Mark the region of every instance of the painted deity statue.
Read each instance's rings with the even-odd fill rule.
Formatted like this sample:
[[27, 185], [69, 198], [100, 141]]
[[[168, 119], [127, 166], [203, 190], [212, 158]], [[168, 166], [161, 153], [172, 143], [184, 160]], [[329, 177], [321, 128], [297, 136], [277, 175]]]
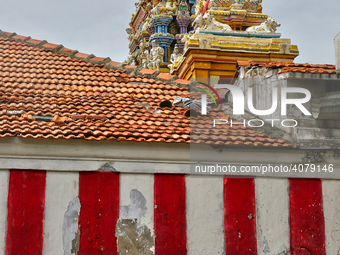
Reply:
[[[229, 9], [236, 10], [247, 10], [248, 12], [261, 13], [262, 11], [262, 0], [210, 0], [208, 9], [212, 7], [225, 8], [229, 10]], [[205, 0], [197, 0], [195, 6], [196, 12], [195, 16], [196, 18], [198, 14], [201, 14], [204, 6], [207, 1]]]
[[146, 47], [144, 42], [141, 42], [140, 45], [139, 54], [139, 58], [141, 63], [144, 68], [148, 68], [148, 64], [149, 64], [147, 57], [148, 57], [149, 52]]
[[163, 2], [159, 2], [158, 4], [154, 4], [154, 6], [151, 11], [152, 12], [150, 12], [152, 16], [160, 15], [160, 11], [159, 8], [164, 7], [165, 7], [165, 3]]
[[195, 27], [196, 25], [195, 33], [199, 33], [200, 30], [203, 29], [205, 24], [204, 25], [204, 20], [202, 16], [200, 15], [199, 15], [195, 18], [194, 23]]
[[130, 42], [133, 40], [134, 34], [132, 29], [131, 28], [127, 28], [126, 31], [128, 35], [128, 38], [127, 38], [129, 41]]
[[171, 74], [173, 70], [176, 64], [177, 64], [182, 60], [183, 56], [180, 52], [179, 49], [178, 45], [176, 43], [173, 54], [171, 54], [170, 60], [171, 64], [168, 65], [169, 70], [170, 68], [170, 72]]
[[187, 2], [185, 0], [181, 0], [178, 8], [178, 15], [186, 16], [190, 16], [189, 6]]
[[166, 4], [165, 8], [166, 6], [167, 13], [173, 15], [177, 14], [178, 6], [177, 1], [175, 0], [167, 0]]
[[246, 31], [246, 32], [257, 33], [275, 33], [277, 29], [277, 27], [280, 27], [281, 25], [281, 24], [271, 17], [267, 17], [269, 18], [264, 22], [258, 26], [249, 27]]
[[228, 24], [224, 24], [220, 22], [219, 22], [208, 12], [206, 12], [203, 17], [201, 15], [197, 16], [197, 17], [194, 22], [197, 26], [195, 33], [199, 33], [201, 30], [210, 31], [218, 31], [223, 32], [232, 31], [232, 29]]
[[224, 24], [220, 22], [216, 21], [216, 19], [208, 12], [206, 12], [203, 18], [205, 24], [203, 28], [208, 31], [222, 31], [220, 32], [232, 31], [232, 29], [228, 24]]
[[159, 15], [164, 13], [168, 14], [173, 15], [177, 14], [178, 6], [177, 1], [175, 0], [167, 0], [167, 2], [160, 2], [156, 5], [154, 5], [154, 7], [151, 11], [151, 15], [156, 16], [154, 15]]
[[190, 31], [190, 32], [184, 35], [181, 41], [186, 44], [188, 42], [189, 42], [194, 33], [192, 32], [194, 31]]
[[195, 17], [197, 17], [202, 14], [203, 9], [206, 2], [205, 0], [196, 0], [195, 7]]
[[243, 1], [238, 0], [234, 0], [234, 2], [231, 6], [231, 10], [242, 10], [244, 7], [245, 2]]
[[257, 8], [257, 13], [262, 13], [263, 10], [262, 3], [259, 3], [258, 10]]
[[149, 63], [148, 66], [149, 69], [158, 70], [160, 70], [160, 64], [163, 63], [164, 51], [164, 49], [163, 48], [159, 46], [157, 42], [153, 40], [151, 43], [152, 47], [149, 54], [147, 55], [147, 59]]
[[128, 56], [128, 59], [122, 63], [125, 65], [136, 65], [136, 56], [132, 53], [130, 52]]
[[151, 15], [149, 15], [147, 19], [145, 21], [142, 27], [142, 31], [147, 31], [147, 29], [149, 26], [151, 19]]

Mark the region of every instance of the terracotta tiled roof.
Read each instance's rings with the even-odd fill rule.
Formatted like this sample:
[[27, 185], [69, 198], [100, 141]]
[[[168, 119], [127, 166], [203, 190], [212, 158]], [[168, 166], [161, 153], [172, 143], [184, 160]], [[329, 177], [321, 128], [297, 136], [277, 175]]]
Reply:
[[334, 65], [322, 64], [309, 64], [307, 63], [303, 64], [287, 62], [271, 62], [249, 61], [238, 61], [238, 65], [241, 66], [256, 66], [270, 68], [279, 68], [283, 71], [278, 72], [281, 73], [292, 72], [313, 73], [319, 73], [336, 74], [336, 66]]
[[[195, 139], [190, 140], [190, 117], [186, 116], [189, 109], [171, 105], [176, 96], [190, 97], [187, 87], [188, 81], [181, 80], [174, 76], [161, 74], [152, 70], [144, 69], [128, 66], [124, 67], [108, 58], [102, 58], [68, 49], [60, 45], [53, 44], [6, 32], [0, 32], [0, 138], [9, 137], [100, 140], [134, 141], [180, 143], [201, 142], [212, 144], [267, 146], [281, 147], [288, 146], [285, 142], [271, 139], [265, 134], [260, 134], [248, 128], [237, 126], [224, 130], [220, 129], [212, 130], [206, 122], [208, 119], [199, 117], [193, 120]], [[212, 109], [213, 114], [222, 114], [225, 118], [229, 117], [219, 109]]]
[[259, 133], [253, 130], [248, 126], [244, 126], [244, 123], [238, 122], [233, 119], [233, 124], [223, 125], [217, 125], [213, 127], [213, 119], [228, 120], [229, 124], [232, 118], [224, 113], [220, 108], [214, 108], [209, 112], [209, 116], [200, 116], [192, 117], [191, 122], [191, 143], [201, 143], [213, 145], [253, 146], [260, 147], [293, 147], [284, 140], [271, 139], [268, 135], [263, 133]]

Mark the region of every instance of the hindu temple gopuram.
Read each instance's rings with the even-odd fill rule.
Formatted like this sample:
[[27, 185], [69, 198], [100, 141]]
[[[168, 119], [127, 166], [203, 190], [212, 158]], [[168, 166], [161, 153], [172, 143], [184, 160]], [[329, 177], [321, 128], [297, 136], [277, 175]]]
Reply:
[[236, 71], [236, 63], [241, 60], [266, 61], [283, 61], [292, 62], [299, 54], [298, 47], [291, 44], [290, 39], [284, 39], [275, 31], [282, 25], [273, 18], [262, 12], [262, 0], [166, 0], [140, 0], [136, 5], [136, 13], [132, 15], [130, 26], [127, 30], [129, 37], [129, 57], [125, 64], [136, 65], [141, 65], [145, 68], [157, 70], [161, 72], [174, 74], [183, 79], [192, 80], [203, 78], [234, 78]]

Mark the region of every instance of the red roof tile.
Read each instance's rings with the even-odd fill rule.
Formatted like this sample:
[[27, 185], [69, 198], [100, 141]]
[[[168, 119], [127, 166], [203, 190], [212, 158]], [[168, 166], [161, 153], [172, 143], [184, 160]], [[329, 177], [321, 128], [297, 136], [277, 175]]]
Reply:
[[26, 42], [31, 43], [36, 45], [40, 45], [40, 44], [45, 42], [47, 41], [43, 41], [34, 39], [31, 39]]
[[174, 77], [174, 75], [164, 74], [166, 73], [161, 73], [156, 77], [159, 79], [161, 79], [169, 81]]
[[256, 66], [270, 68], [279, 68], [283, 70], [279, 73], [293, 72], [312, 73], [321, 73], [336, 74], [336, 65], [320, 64], [299, 63], [285, 62], [272, 62], [250, 61], [238, 61], [238, 65], [241, 66]]
[[75, 51], [67, 48], [63, 48], [62, 47], [61, 52], [70, 54]]
[[90, 60], [94, 61], [103, 61], [107, 58], [95, 57]]
[[173, 82], [178, 83], [187, 84], [187, 85], [191, 83], [191, 81], [180, 79], [178, 79]]
[[31, 37], [29, 37], [18, 35], [16, 35], [11, 38], [16, 39], [25, 40], [29, 38]]
[[143, 68], [143, 69], [140, 70], [140, 73], [146, 74], [150, 74], [151, 75], [157, 72], [156, 70], [152, 70]]
[[130, 65], [125, 65], [124, 67], [129, 69], [130, 68], [136, 68], [138, 66]]
[[46, 43], [42, 45], [44, 46], [42, 47], [54, 49], [58, 47], [60, 47], [60, 45], [56, 44], [48, 43]]
[[[229, 128], [211, 128], [212, 123], [208, 117], [200, 116], [196, 118], [185, 116], [190, 113], [189, 108], [183, 108], [179, 106], [173, 106], [171, 102], [178, 96], [190, 98], [190, 94], [185, 88], [179, 87], [181, 83], [187, 85], [188, 81], [176, 80], [177, 87], [160, 80], [146, 78], [146, 76], [133, 76], [122, 70], [111, 69], [112, 65], [116, 66], [120, 63], [78, 52], [74, 57], [70, 53], [77, 52], [58, 45], [32, 39], [25, 43], [9, 39], [6, 33], [0, 41], [0, 137], [11, 137], [57, 139], [74, 139], [147, 142], [188, 143], [202, 143], [220, 145], [289, 147], [284, 141], [270, 139], [265, 135], [239, 125]], [[212, 109], [212, 116], [229, 117], [219, 109]], [[159, 78], [163, 80], [170, 80], [175, 76], [160, 74]], [[141, 74], [150, 74], [155, 72], [143, 68]], [[53, 52], [40, 47], [42, 43], [46, 48], [54, 48]]]
[[75, 54], [75, 57], [80, 58], [86, 59], [90, 57], [91, 55], [92, 54], [79, 53], [79, 52]]
[[238, 65], [241, 66], [249, 66], [251, 61], [237, 61]]
[[120, 62], [112, 61], [108, 62], [111, 64], [109, 65], [116, 66], [117, 66], [121, 64]]
[[11, 36], [13, 33], [14, 35], [14, 33], [2, 31], [4, 33], [8, 35], [6, 36]]

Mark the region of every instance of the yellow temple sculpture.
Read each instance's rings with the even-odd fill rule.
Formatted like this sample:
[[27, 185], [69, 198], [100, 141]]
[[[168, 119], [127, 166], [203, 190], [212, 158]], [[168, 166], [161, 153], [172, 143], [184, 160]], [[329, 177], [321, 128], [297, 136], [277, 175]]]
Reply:
[[136, 5], [136, 13], [132, 17], [128, 32], [130, 42], [129, 46], [130, 50], [129, 57], [125, 64], [137, 65], [175, 75], [182, 79], [193, 80], [211, 78], [221, 78], [232, 79], [236, 76], [237, 61], [281, 61], [292, 62], [299, 55], [298, 46], [292, 45], [290, 39], [281, 38], [281, 34], [276, 29], [282, 25], [273, 18], [262, 12], [262, 0], [256, 0], [160, 0], [146, 1], [141, 0]]

